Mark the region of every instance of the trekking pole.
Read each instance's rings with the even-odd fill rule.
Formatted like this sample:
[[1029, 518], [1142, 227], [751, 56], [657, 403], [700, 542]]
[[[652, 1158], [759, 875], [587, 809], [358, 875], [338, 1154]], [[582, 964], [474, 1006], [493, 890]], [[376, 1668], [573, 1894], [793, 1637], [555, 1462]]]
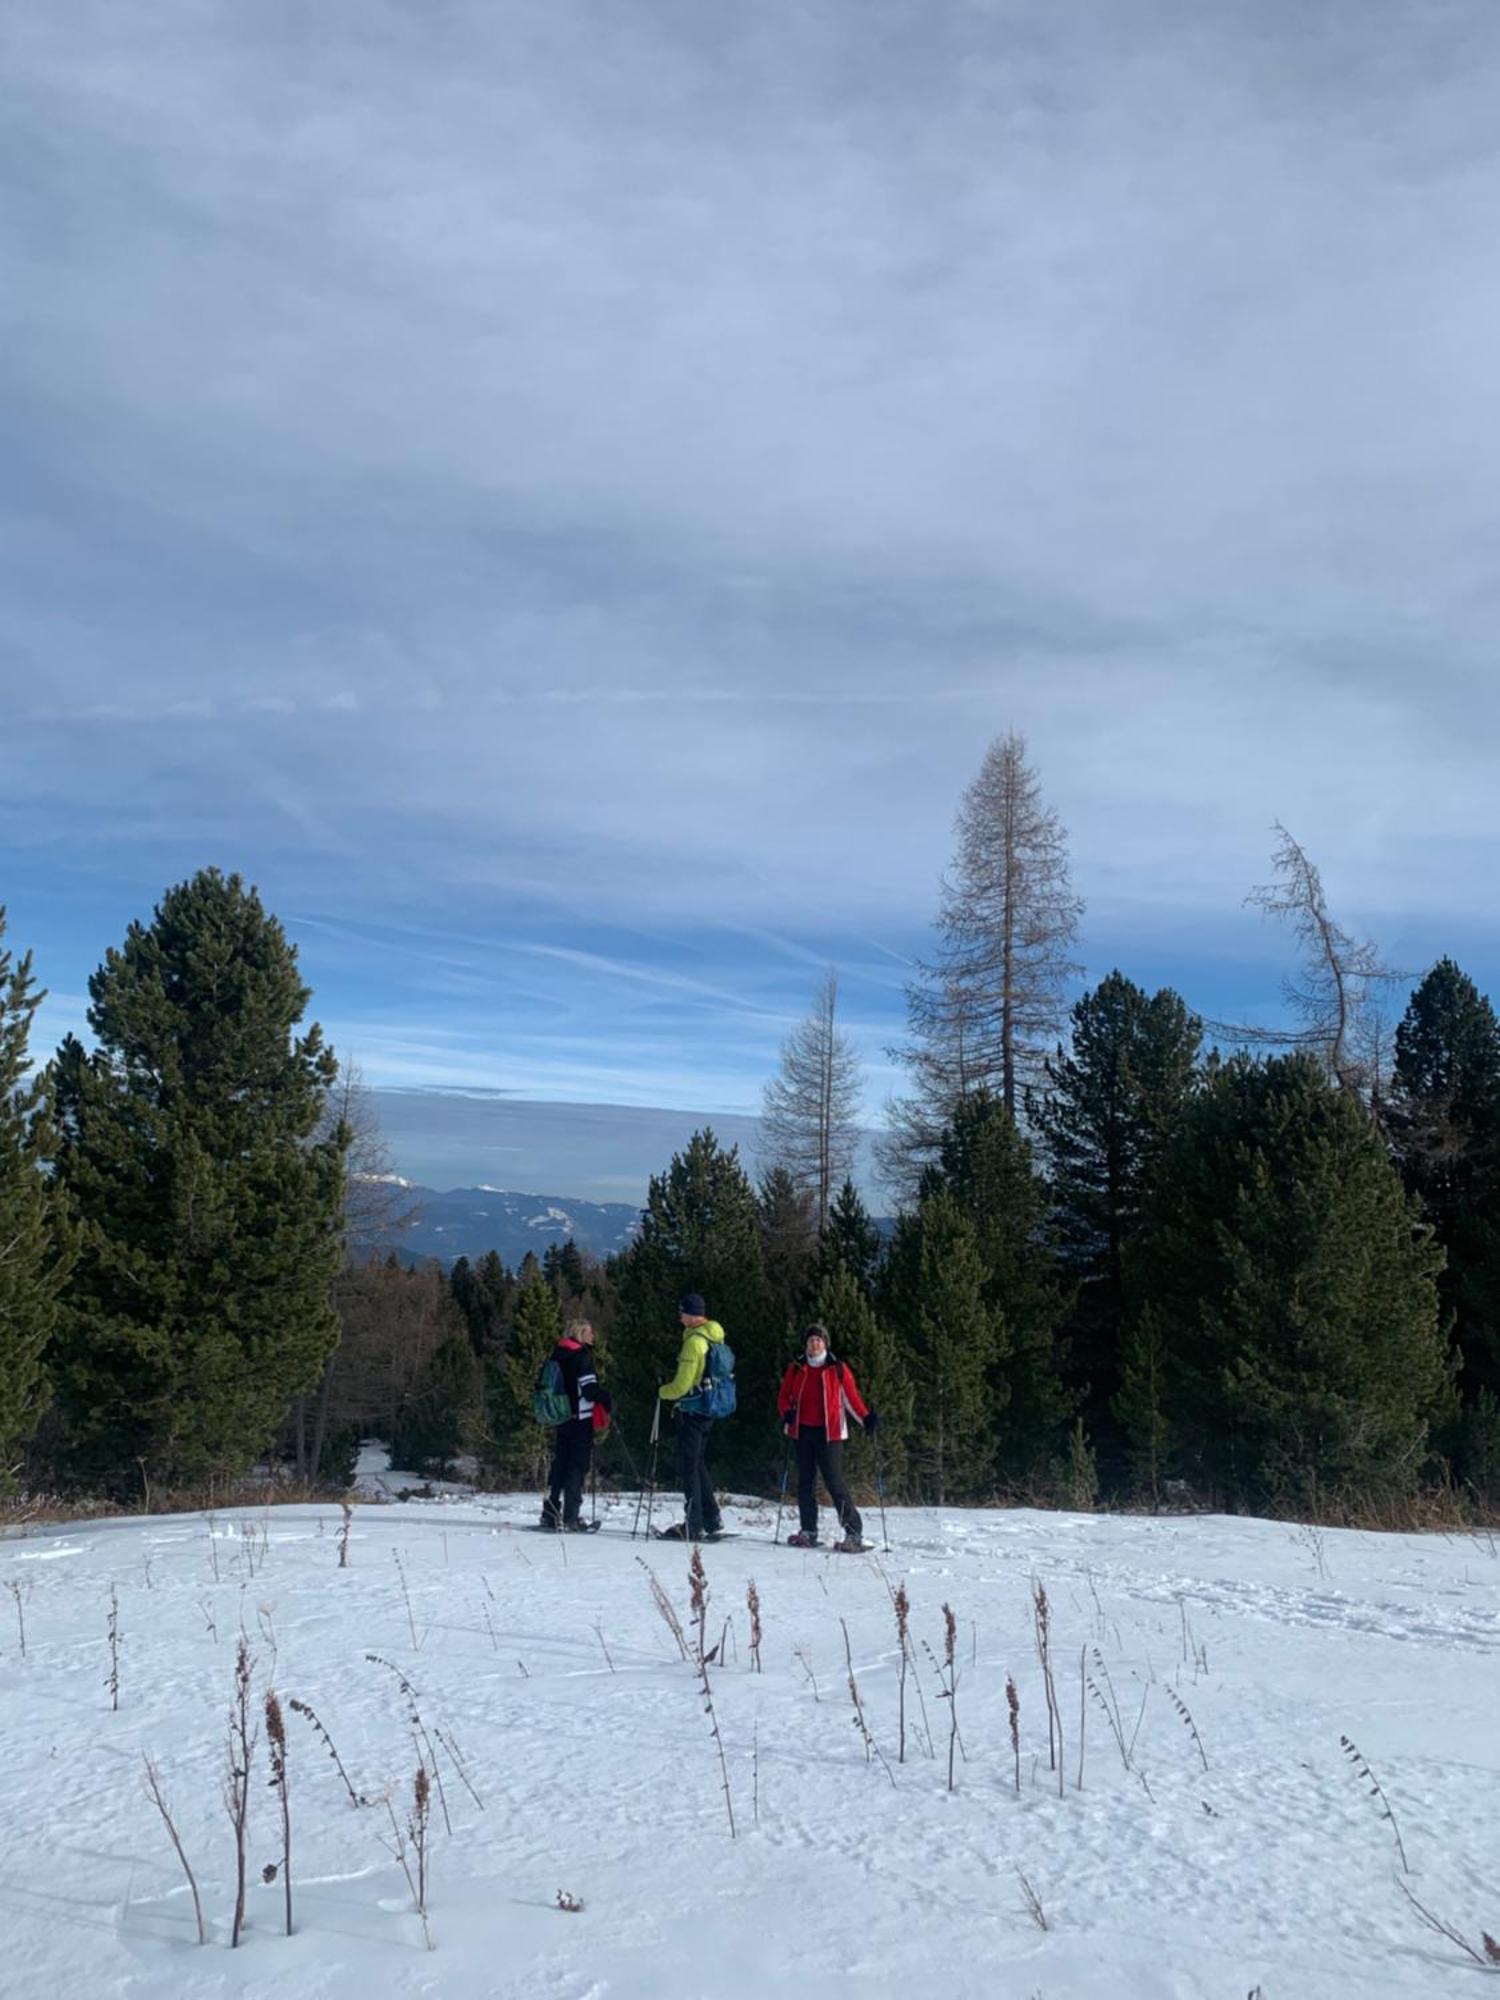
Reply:
[[648, 1476], [649, 1482], [648, 1489], [646, 1526], [645, 1530], [646, 1538], [650, 1538], [652, 1531], [652, 1518], [656, 1488], [661, 1402], [658, 1397], [655, 1408], [651, 1436], [651, 1454]]
[[779, 1543], [779, 1532], [789, 1475], [792, 1449], [792, 1441], [789, 1433], [786, 1437], [783, 1465], [781, 1476], [776, 1521], [772, 1544]]
[[[621, 1444], [632, 1472], [638, 1482], [638, 1501], [631, 1532], [632, 1539], [636, 1538], [640, 1527], [641, 1507], [646, 1503], [648, 1491], [654, 1494], [659, 1428], [660, 1403], [658, 1399], [654, 1416], [650, 1440], [651, 1448], [648, 1464], [648, 1474], [646, 1480], [642, 1478], [621, 1436]], [[649, 1534], [649, 1516], [646, 1530]]]
[[886, 1551], [890, 1551], [885, 1501], [885, 1487], [881, 1447], [878, 1432], [873, 1440], [876, 1464], [877, 1492], [882, 1523], [883, 1546]]

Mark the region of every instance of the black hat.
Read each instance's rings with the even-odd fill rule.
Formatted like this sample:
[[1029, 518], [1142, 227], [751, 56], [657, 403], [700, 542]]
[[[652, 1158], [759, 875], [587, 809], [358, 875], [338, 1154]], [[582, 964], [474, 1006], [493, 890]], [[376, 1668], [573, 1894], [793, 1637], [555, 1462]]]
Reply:
[[681, 1315], [692, 1317], [706, 1317], [706, 1308], [703, 1296], [695, 1292], [690, 1292], [680, 1297], [678, 1310]]

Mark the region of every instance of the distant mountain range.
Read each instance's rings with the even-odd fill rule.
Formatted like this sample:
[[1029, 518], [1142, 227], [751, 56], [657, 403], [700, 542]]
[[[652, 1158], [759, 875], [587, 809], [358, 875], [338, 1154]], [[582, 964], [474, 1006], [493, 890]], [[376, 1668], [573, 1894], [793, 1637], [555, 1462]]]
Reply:
[[541, 1256], [550, 1244], [572, 1240], [581, 1248], [602, 1257], [625, 1248], [634, 1235], [641, 1210], [630, 1204], [593, 1202], [564, 1197], [523, 1193], [480, 1186], [439, 1191], [393, 1176], [383, 1176], [398, 1185], [404, 1199], [420, 1210], [417, 1221], [401, 1236], [397, 1248], [404, 1259], [436, 1258], [449, 1267], [461, 1256], [474, 1260], [493, 1249], [513, 1270], [529, 1250]]

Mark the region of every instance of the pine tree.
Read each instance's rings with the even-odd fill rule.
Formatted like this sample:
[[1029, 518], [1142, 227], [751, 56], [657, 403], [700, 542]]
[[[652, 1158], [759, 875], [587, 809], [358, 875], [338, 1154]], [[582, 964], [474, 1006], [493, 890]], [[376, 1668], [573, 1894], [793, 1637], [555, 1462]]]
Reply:
[[48, 1399], [43, 1354], [58, 1313], [58, 1293], [66, 1271], [65, 1235], [58, 1198], [44, 1170], [53, 1147], [45, 1078], [30, 1076], [29, 1036], [33, 1018], [44, 996], [33, 984], [30, 954], [17, 960], [5, 946], [6, 911], [0, 906], [0, 1494], [13, 1485], [22, 1449], [32, 1436]]
[[342, 1261], [343, 1132], [313, 1140], [336, 1067], [317, 1027], [295, 1034], [309, 997], [284, 932], [240, 879], [210, 869], [166, 893], [149, 928], [136, 923], [89, 982], [94, 1053], [69, 1037], [55, 1063], [59, 1180], [78, 1219], [79, 1249], [51, 1354], [60, 1423], [59, 1469], [78, 1483], [119, 1491], [242, 1473], [269, 1444], [292, 1397], [315, 1386], [339, 1332], [328, 1288]]
[[479, 1420], [480, 1366], [465, 1335], [455, 1333], [439, 1345], [401, 1411], [391, 1443], [392, 1462], [395, 1466], [446, 1478], [459, 1451], [474, 1438]]
[[[1302, 1505], [1411, 1492], [1427, 1451], [1429, 1422], [1444, 1406], [1448, 1368], [1438, 1320], [1440, 1250], [1410, 1204], [1373, 1122], [1355, 1096], [1329, 1082], [1313, 1059], [1299, 1055], [1255, 1063], [1241, 1056], [1221, 1066], [1187, 1107], [1166, 1151], [1134, 1256], [1133, 1292], [1160, 1334], [1160, 1409], [1175, 1437], [1180, 1466], [1216, 1496], [1245, 1507], [1290, 1498]], [[1144, 1448], [1138, 1411], [1132, 1441]]]
[[883, 1242], [880, 1229], [871, 1218], [853, 1181], [845, 1179], [831, 1207], [827, 1224], [819, 1240], [817, 1267], [820, 1283], [839, 1269], [848, 1270], [867, 1293], [873, 1289], [883, 1252]]
[[809, 1295], [814, 1285], [817, 1239], [813, 1197], [785, 1167], [773, 1166], [762, 1175], [757, 1201], [765, 1290], [765, 1304], [770, 1323], [779, 1331], [794, 1332], [806, 1318]]
[[907, 1433], [911, 1486], [920, 1496], [938, 1503], [986, 1496], [992, 1491], [996, 1452], [994, 1426], [1010, 1394], [1004, 1368], [1008, 1350], [1007, 1329], [986, 1301], [984, 1271], [974, 1227], [950, 1195], [941, 1191], [926, 1195], [915, 1211], [900, 1217], [884, 1273], [882, 1313], [896, 1337], [913, 1389], [913, 1413]]
[[552, 1432], [534, 1420], [532, 1398], [538, 1374], [564, 1332], [558, 1298], [538, 1267], [533, 1269], [522, 1282], [517, 1293], [512, 1328], [503, 1360], [491, 1366], [487, 1402], [488, 1431], [480, 1449], [485, 1470], [505, 1483], [530, 1488], [544, 1485], [553, 1441]]
[[942, 1188], [972, 1226], [981, 1269], [985, 1305], [1005, 1331], [1005, 1397], [997, 1406], [996, 1469], [1002, 1477], [1025, 1486], [1044, 1481], [1057, 1470], [1071, 1409], [1060, 1375], [1057, 1330], [1068, 1304], [1048, 1230], [1048, 1193], [1035, 1172], [1030, 1147], [999, 1100], [981, 1091], [960, 1105], [941, 1144], [938, 1161], [923, 1180], [928, 1193]]
[[[778, 1466], [774, 1410], [782, 1336], [767, 1308], [756, 1197], [734, 1148], [722, 1149], [711, 1130], [698, 1131], [663, 1174], [652, 1177], [638, 1238], [616, 1263], [619, 1303], [612, 1339], [611, 1387], [617, 1399], [617, 1421], [638, 1454], [649, 1434], [659, 1385], [671, 1378], [681, 1342], [677, 1300], [688, 1291], [703, 1294], [709, 1316], [721, 1323], [736, 1357], [737, 1414], [715, 1426], [711, 1463], [715, 1476], [761, 1487], [774, 1480]], [[664, 1414], [664, 1445], [670, 1450], [670, 1427]]]
[[1089, 1430], [1102, 1445], [1107, 1469], [1117, 1468], [1119, 1456], [1112, 1404], [1119, 1391], [1128, 1306], [1125, 1284], [1126, 1260], [1160, 1151], [1194, 1085], [1202, 1025], [1169, 988], [1150, 996], [1116, 970], [1074, 1005], [1070, 1046], [1046, 1063], [1046, 1091], [1032, 1106], [1032, 1123], [1050, 1170], [1061, 1257], [1078, 1290], [1066, 1331], [1068, 1385], [1081, 1402]]
[[851, 1366], [866, 1404], [880, 1419], [878, 1444], [852, 1425], [845, 1455], [851, 1479], [870, 1483], [881, 1468], [889, 1498], [900, 1498], [907, 1486], [908, 1434], [913, 1418], [913, 1387], [894, 1334], [878, 1317], [867, 1294], [852, 1271], [838, 1267], [823, 1276], [810, 1317], [828, 1327], [832, 1352]]
[[881, 1156], [888, 1178], [905, 1187], [931, 1156], [960, 1104], [977, 1091], [991, 1091], [1015, 1118], [1061, 1023], [1066, 987], [1079, 971], [1070, 958], [1083, 905], [1071, 889], [1065, 833], [1055, 812], [1043, 805], [1037, 774], [1027, 762], [1025, 738], [1013, 732], [992, 742], [978, 775], [963, 796], [957, 821], [958, 846], [939, 917], [940, 953], [907, 994], [914, 1042], [895, 1052], [911, 1071], [916, 1093], [895, 1106]]
[[829, 969], [814, 1008], [783, 1045], [778, 1074], [764, 1089], [761, 1151], [774, 1167], [783, 1168], [810, 1197], [815, 1229], [825, 1226], [836, 1186], [849, 1175], [857, 1151], [860, 1062], [853, 1045], [836, 1027], [837, 976]]
[[1440, 1288], [1461, 1356], [1461, 1387], [1466, 1401], [1474, 1405], [1482, 1394], [1500, 1395], [1500, 1024], [1490, 1003], [1451, 959], [1443, 959], [1426, 976], [1413, 994], [1397, 1033], [1394, 1088], [1388, 1115], [1406, 1183], [1432, 1224], [1448, 1259]]

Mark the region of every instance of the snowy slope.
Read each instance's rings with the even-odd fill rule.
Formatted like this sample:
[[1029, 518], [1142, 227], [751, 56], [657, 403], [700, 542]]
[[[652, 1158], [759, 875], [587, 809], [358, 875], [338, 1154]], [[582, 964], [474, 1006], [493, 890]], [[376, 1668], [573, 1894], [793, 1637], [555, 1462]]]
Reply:
[[[1470, 1934], [1500, 1929], [1500, 1726], [1494, 1692], [1500, 1639], [1500, 1561], [1487, 1541], [1300, 1532], [1266, 1522], [893, 1511], [890, 1555], [842, 1558], [772, 1547], [767, 1509], [732, 1510], [741, 1539], [706, 1548], [711, 1643], [732, 1618], [727, 1662], [711, 1669], [739, 1837], [730, 1842], [716, 1754], [692, 1675], [652, 1603], [644, 1558], [687, 1618], [686, 1551], [627, 1538], [633, 1502], [609, 1508], [610, 1533], [561, 1541], [522, 1531], [536, 1503], [511, 1496], [358, 1508], [348, 1569], [337, 1567], [337, 1509], [103, 1522], [0, 1542], [0, 1992], [7, 1996], [278, 1995], [290, 2000], [441, 1994], [454, 2000], [647, 2000], [647, 1996], [853, 1995], [1033, 2000], [1411, 2000], [1472, 1992], [1484, 1976], [1422, 1927], [1400, 1896], [1393, 1830], [1339, 1748], [1350, 1735], [1386, 1787], [1421, 1898]], [[379, 1809], [355, 1807], [306, 1725], [290, 1716], [297, 1935], [280, 1935], [281, 1888], [254, 1883], [246, 1943], [230, 1954], [232, 1841], [219, 1795], [235, 1639], [242, 1624], [256, 1651], [256, 1682], [312, 1703], [360, 1792], [407, 1791], [416, 1759], [390, 1660], [416, 1684], [424, 1723], [457, 1747], [482, 1809], [441, 1746], [452, 1837], [437, 1822], [427, 1951]], [[180, 1870], [139, 1781], [142, 1751], [157, 1759], [204, 1896], [213, 1942], [198, 1948]], [[1065, 1755], [1064, 1795], [1048, 1768], [1046, 1717], [1032, 1635], [1032, 1579], [1050, 1593]], [[1117, 1699], [1132, 1769], [1091, 1697], [1082, 1790], [1077, 1789], [1081, 1649], [1097, 1647]], [[941, 1655], [945, 1601], [957, 1614], [958, 1714], [967, 1755], [947, 1791], [947, 1713], [926, 1647]], [[897, 1644], [889, 1588], [907, 1580], [918, 1661], [908, 1688], [908, 1763], [897, 1765]], [[280, 1850], [263, 1764], [251, 1807], [254, 1874]], [[871, 1731], [892, 1772], [867, 1758], [849, 1706], [843, 1619]], [[113, 1582], [123, 1630], [119, 1713], [110, 1712], [106, 1627]], [[753, 1576], [762, 1598], [764, 1672], [751, 1671], [744, 1591]], [[1019, 1686], [1023, 1792], [1017, 1798], [1006, 1718], [1005, 1675]], [[1027, 1913], [1022, 1871], [1040, 1899], [1046, 1931]], [[1207, 1770], [1169, 1691], [1188, 1706]], [[919, 1682], [937, 1753], [925, 1753]]]

